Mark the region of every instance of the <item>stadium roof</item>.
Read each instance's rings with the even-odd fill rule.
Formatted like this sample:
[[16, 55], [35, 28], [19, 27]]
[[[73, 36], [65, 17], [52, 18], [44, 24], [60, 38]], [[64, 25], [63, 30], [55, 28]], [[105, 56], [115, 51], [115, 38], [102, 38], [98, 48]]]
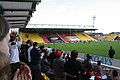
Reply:
[[61, 28], [19, 28], [19, 31], [22, 32], [33, 32], [46, 33], [50, 32], [53, 33], [54, 33], [58, 32], [56, 33], [60, 32], [58, 33], [68, 32], [66, 33], [71, 32], [79, 32], [90, 31], [94, 31], [98, 29], [81, 29], [83, 28], [79, 29], [75, 29]]
[[32, 17], [32, 14], [35, 10], [36, 12], [36, 5], [40, 2], [42, 1], [40, 0], [0, 0], [0, 14], [2, 14], [8, 22], [10, 24], [11, 28], [25, 28], [28, 23], [29, 22], [31, 17]]

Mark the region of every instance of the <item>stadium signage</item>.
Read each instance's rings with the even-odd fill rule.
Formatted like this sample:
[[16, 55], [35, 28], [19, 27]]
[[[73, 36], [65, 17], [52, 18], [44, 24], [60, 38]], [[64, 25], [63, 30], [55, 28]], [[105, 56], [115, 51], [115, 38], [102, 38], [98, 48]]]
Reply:
[[[102, 63], [103, 64], [104, 64], [112, 66], [113, 64], [113, 59], [111, 58], [100, 57], [95, 55], [92, 55], [92, 61], [97, 62], [99, 59]], [[84, 58], [86, 58], [86, 55], [84, 55]]]

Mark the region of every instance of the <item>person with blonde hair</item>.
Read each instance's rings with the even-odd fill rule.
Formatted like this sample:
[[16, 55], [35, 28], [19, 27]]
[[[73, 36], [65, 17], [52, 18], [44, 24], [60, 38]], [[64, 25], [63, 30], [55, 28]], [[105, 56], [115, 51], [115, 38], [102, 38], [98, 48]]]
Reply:
[[[8, 23], [2, 15], [0, 13], [0, 80], [7, 80], [8, 76], [7, 72], [8, 73], [10, 73], [9, 70], [10, 66], [9, 68], [10, 64], [9, 61], [7, 61], [9, 53], [9, 49], [8, 44], [10, 38], [9, 35], [9, 31], [10, 27]], [[25, 75], [29, 76], [29, 77], [25, 79], [20, 79], [23, 80], [32, 80], [31, 73], [31, 72], [28, 66], [26, 64], [24, 67], [27, 71], [28, 74], [25, 73]], [[20, 71], [19, 67], [14, 75], [14, 76], [13, 80], [20, 80], [19, 77], [21, 76], [20, 72], [21, 74], [21, 70]]]
[[5, 54], [1, 52], [0, 53], [0, 80], [7, 80], [8, 76], [7, 76], [10, 70], [10, 67], [9, 62], [7, 58], [6, 54]]
[[6, 20], [4, 19], [5, 18], [0, 15], [0, 51], [6, 54], [10, 53], [9, 52], [9, 50], [8, 43], [10, 38], [9, 35], [9, 31], [10, 27]]

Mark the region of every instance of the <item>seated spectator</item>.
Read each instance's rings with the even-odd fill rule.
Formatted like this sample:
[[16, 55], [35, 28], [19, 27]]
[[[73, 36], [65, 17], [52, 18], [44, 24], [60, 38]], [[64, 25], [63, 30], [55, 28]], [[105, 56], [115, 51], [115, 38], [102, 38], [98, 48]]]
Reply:
[[112, 76], [109, 77], [109, 80], [120, 80], [120, 78], [117, 70], [113, 70], [112, 72]]
[[64, 69], [67, 74], [66, 76], [66, 80], [85, 80], [81, 78], [83, 78], [82, 75], [85, 74], [85, 70], [84, 69], [81, 62], [80, 62], [75, 59], [78, 57], [78, 51], [74, 50], [72, 51], [71, 52], [71, 58], [67, 60], [69, 61], [66, 61], [64, 65]]
[[102, 80], [102, 76], [101, 78], [102, 72], [101, 61], [97, 61], [97, 65], [94, 66], [94, 68], [95, 80]]
[[51, 53], [52, 49], [50, 46], [47, 48], [48, 53]]
[[62, 59], [65, 59], [66, 53], [63, 53], [63, 55]]
[[86, 73], [84, 76], [85, 80], [89, 80], [89, 77], [90, 79], [93, 74], [93, 66], [91, 62], [91, 58], [93, 58], [88, 54], [86, 55], [87, 59], [84, 60], [83, 63], [82, 63], [85, 69]]
[[65, 79], [66, 77], [64, 70], [64, 64], [65, 62], [62, 58], [62, 51], [61, 50], [57, 50], [55, 54], [57, 58], [55, 60], [54, 58], [53, 65], [53, 69], [55, 73], [55, 79], [58, 80], [67, 80]]
[[49, 61], [51, 65], [50, 66], [52, 70], [53, 68], [53, 62], [55, 58], [56, 60], [55, 49], [53, 48], [51, 53], [49, 54], [47, 58], [48, 59], [48, 63]]
[[50, 66], [50, 64], [47, 60], [47, 55], [44, 55], [41, 61], [41, 71], [43, 74], [44, 72], [46, 76], [50, 78], [50, 80], [54, 80], [55, 74], [54, 74], [49, 66]]
[[69, 53], [67, 53], [67, 55], [65, 59], [67, 62], [70, 58]]

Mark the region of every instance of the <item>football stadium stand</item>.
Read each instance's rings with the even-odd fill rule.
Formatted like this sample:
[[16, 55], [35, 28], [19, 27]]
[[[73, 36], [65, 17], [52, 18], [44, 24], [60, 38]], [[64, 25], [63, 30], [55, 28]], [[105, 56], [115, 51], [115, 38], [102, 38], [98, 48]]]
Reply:
[[87, 34], [88, 33], [83, 32], [84, 35], [88, 38], [93, 41], [96, 41], [96, 39], [95, 39]]
[[114, 38], [116, 39], [114, 40], [120, 40], [120, 37], [118, 36]]
[[60, 43], [65, 42], [58, 36], [49, 36], [48, 39], [51, 43]]
[[75, 33], [78, 38], [82, 41], [97, 41], [95, 39], [91, 37], [87, 34], [82, 32], [83, 33]]
[[82, 41], [86, 41], [89, 40], [88, 38], [83, 35], [81, 34], [83, 33], [75, 33], [78, 38]]
[[41, 37], [36, 33], [21, 33], [22, 40], [25, 41], [29, 40], [30, 38], [33, 42], [44, 43], [45, 43], [42, 37]]
[[46, 38], [48, 37], [43, 37], [44, 42], [46, 43], [50, 43], [50, 41]]
[[62, 33], [49, 34], [51, 33], [47, 34], [40, 34], [40, 37], [39, 34], [35, 33], [25, 33], [21, 32], [22, 39], [23, 41], [27, 41], [28, 39], [32, 39], [32, 40], [37, 42], [40, 43], [53, 43], [66, 42], [73, 42], [86, 41], [97, 41], [97, 40], [93, 38], [86, 33], [85, 32], [83, 33], [77, 33], [75, 37], [75, 35], [71, 36], [67, 34], [67, 36], [65, 33], [61, 34]]
[[71, 42], [79, 42], [81, 40], [75, 36], [67, 36], [67, 38], [69, 38]]
[[22, 32], [20, 33], [21, 35], [21, 37], [23, 41], [27, 41], [28, 39], [26, 34]]
[[67, 38], [66, 34], [58, 34], [65, 42], [69, 42], [72, 41], [68, 38]]
[[39, 34], [43, 37], [48, 37], [52, 35], [48, 33], [41, 34], [43, 33]]
[[[22, 32], [23, 32], [22, 35], [23, 40], [25, 40], [26, 42], [27, 38], [31, 39], [30, 38], [34, 40], [32, 41], [35, 41], [39, 43], [55, 43], [68, 42], [72, 42], [87, 41], [98, 41], [92, 37], [88, 34], [84, 32], [86, 29], [81, 31], [81, 29], [77, 30], [77, 34], [76, 31], [76, 29], [72, 29], [71, 31], [68, 29], [56, 29], [58, 28], [54, 29], [47, 29], [41, 28], [43, 29], [39, 28], [37, 29], [33, 28], [29, 28], [25, 29], [26, 28], [20, 28], [19, 31]], [[23, 33], [27, 33], [27, 35], [25, 34]], [[37, 33], [39, 34], [36, 34]], [[37, 38], [38, 37], [40, 38]], [[40, 40], [42, 41], [39, 41]]]
[[117, 38], [117, 34], [110, 34], [103, 39], [107, 40], [110, 41], [110, 40], [114, 40], [115, 38], [116, 36]]

